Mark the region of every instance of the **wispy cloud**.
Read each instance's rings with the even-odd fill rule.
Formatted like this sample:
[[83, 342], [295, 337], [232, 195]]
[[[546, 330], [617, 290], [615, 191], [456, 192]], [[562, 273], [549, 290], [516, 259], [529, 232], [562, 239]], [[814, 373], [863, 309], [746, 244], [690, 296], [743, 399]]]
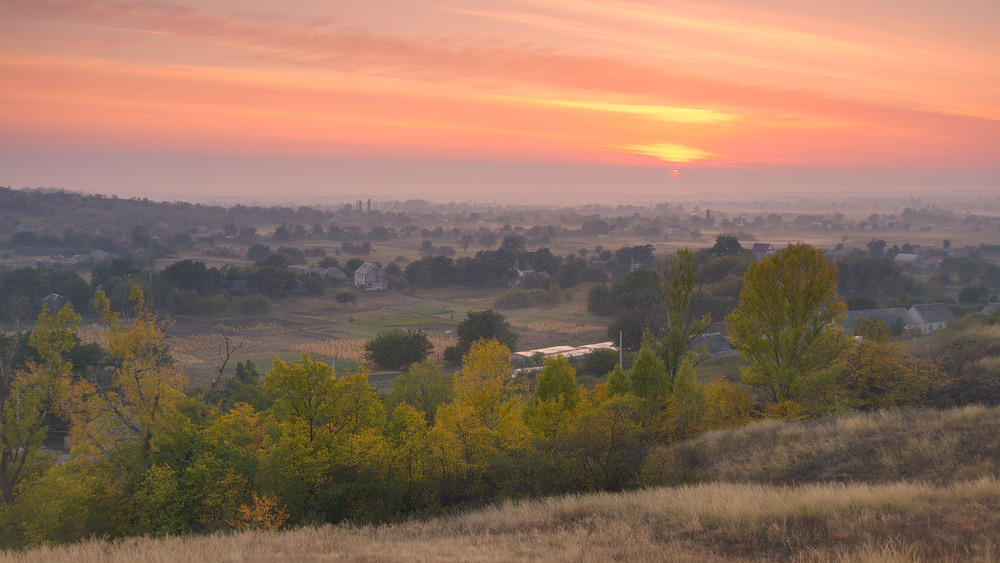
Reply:
[[[383, 29], [363, 28], [338, 17], [263, 16], [237, 10], [220, 12], [167, 3], [58, 0], [9, 0], [0, 7], [0, 16], [27, 36], [40, 29], [49, 55], [25, 54], [2, 61], [8, 77], [0, 101], [0, 119], [19, 113], [59, 115], [66, 123], [101, 119], [131, 126], [144, 120], [153, 131], [187, 128], [273, 139], [298, 139], [302, 143], [428, 144], [459, 149], [538, 151], [553, 155], [617, 153], [645, 155], [672, 162], [854, 162], [938, 158], [982, 161], [983, 147], [996, 148], [1000, 138], [999, 65], [993, 55], [875, 34], [856, 37], [818, 24], [797, 27], [758, 16], [737, 17], [695, 5], [669, 9], [637, 3], [607, 3], [590, 0], [540, 0], [517, 8], [443, 8], [456, 14], [547, 30], [571, 40], [543, 42], [485, 36], [464, 29], [432, 33], [398, 22]], [[82, 41], [105, 32], [143, 47], [142, 51], [90, 49], [87, 54], [52, 47], [61, 40], [50, 24], [81, 30]], [[925, 63], [949, 76], [968, 73], [971, 82], [940, 80], [918, 69]], [[130, 35], [148, 36], [148, 42], [136, 43]], [[600, 39], [598, 48], [581, 39]]]

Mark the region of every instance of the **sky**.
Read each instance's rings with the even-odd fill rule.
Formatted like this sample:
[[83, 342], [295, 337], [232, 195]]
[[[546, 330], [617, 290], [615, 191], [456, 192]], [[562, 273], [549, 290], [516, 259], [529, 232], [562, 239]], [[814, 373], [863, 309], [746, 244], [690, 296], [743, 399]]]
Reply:
[[764, 191], [813, 193], [1000, 190], [1000, 3], [995, 0], [707, 0], [703, 1], [519, 0], [220, 0], [182, 1], [0, 0], [0, 184], [168, 199], [352, 200], [356, 198], [566, 203], [667, 200], [678, 195]]

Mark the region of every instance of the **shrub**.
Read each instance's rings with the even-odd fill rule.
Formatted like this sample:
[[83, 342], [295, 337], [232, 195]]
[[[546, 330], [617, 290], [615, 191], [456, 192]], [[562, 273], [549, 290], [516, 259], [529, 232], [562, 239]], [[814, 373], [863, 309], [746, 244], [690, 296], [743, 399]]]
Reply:
[[425, 333], [418, 331], [395, 329], [378, 331], [375, 337], [365, 343], [365, 359], [384, 369], [402, 369], [414, 363], [424, 360], [434, 347]]

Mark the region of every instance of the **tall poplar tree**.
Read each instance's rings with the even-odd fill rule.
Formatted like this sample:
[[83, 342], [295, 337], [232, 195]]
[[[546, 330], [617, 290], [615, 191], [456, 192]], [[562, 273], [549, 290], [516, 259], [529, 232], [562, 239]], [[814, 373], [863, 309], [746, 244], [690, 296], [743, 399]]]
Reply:
[[747, 363], [742, 372], [743, 381], [761, 392], [774, 403], [794, 399], [797, 384], [815, 370], [828, 364], [844, 346], [841, 330], [846, 307], [837, 292], [837, 268], [825, 260], [821, 250], [799, 242], [774, 255], [751, 265], [747, 272], [737, 308], [725, 318], [730, 341]]

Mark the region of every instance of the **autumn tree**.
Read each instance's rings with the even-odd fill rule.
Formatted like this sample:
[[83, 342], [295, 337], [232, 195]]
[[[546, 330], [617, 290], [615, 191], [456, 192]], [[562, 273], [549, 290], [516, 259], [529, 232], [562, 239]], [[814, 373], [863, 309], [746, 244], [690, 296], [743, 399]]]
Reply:
[[866, 317], [859, 317], [856, 321], [854, 334], [861, 337], [866, 340], [871, 340], [881, 342], [888, 342], [891, 338], [891, 329], [887, 323], [881, 319], [873, 319]]
[[275, 401], [273, 411], [281, 416], [298, 420], [304, 423], [309, 441], [316, 439], [318, 431], [334, 417], [338, 398], [337, 383], [333, 368], [328, 364], [312, 360], [307, 353], [302, 353], [299, 363], [289, 364], [276, 357], [269, 372], [265, 375], [264, 384], [265, 391], [269, 393]]
[[47, 306], [43, 307], [31, 332], [28, 341], [37, 353], [38, 361], [28, 361], [25, 367], [14, 367], [5, 362], [0, 371], [0, 500], [7, 504], [13, 503], [19, 482], [38, 469], [36, 463], [47, 429], [46, 425], [54, 414], [61, 411], [67, 398], [72, 367], [67, 357], [74, 344], [74, 332], [81, 319], [67, 303], [56, 314], [50, 314]]
[[946, 384], [946, 377], [933, 362], [916, 358], [907, 353], [900, 345], [885, 341], [867, 339], [843, 351], [839, 359], [834, 388], [838, 407], [862, 410], [871, 410], [894, 407], [900, 408], [926, 405], [931, 396]]
[[[515, 377], [509, 349], [495, 339], [475, 341], [463, 359], [462, 369], [455, 379], [455, 400], [438, 408], [432, 435], [432, 468], [443, 497], [447, 498], [462, 491], [468, 496], [496, 490], [503, 478], [500, 460], [509, 459], [509, 454], [527, 442], [530, 434], [522, 419], [526, 389], [523, 378]], [[460, 483], [461, 489], [454, 489]]]
[[126, 487], [138, 482], [149, 468], [160, 438], [175, 430], [183, 417], [177, 408], [183, 396], [184, 376], [174, 364], [168, 353], [165, 330], [169, 323], [158, 318], [146, 305], [143, 293], [138, 286], [133, 286], [129, 296], [133, 312], [128, 318], [110, 308], [110, 302], [103, 292], [97, 292], [94, 302], [95, 308], [108, 326], [107, 347], [113, 362], [110, 385], [97, 386], [89, 382], [79, 382], [74, 386], [73, 423], [71, 434], [77, 448], [106, 464], [109, 478], [121, 478]]
[[564, 356], [560, 356], [544, 358], [543, 367], [536, 377], [535, 391], [525, 415], [527, 424], [537, 433], [547, 436], [551, 436], [568, 428], [569, 417], [580, 401], [581, 393], [576, 381], [576, 371]]
[[842, 348], [841, 325], [846, 307], [837, 293], [837, 268], [825, 261], [821, 250], [799, 243], [750, 266], [747, 272], [737, 308], [726, 317], [726, 324], [732, 344], [748, 363], [742, 370], [743, 381], [761, 392], [771, 401], [780, 402], [794, 398], [797, 383], [832, 360]]
[[454, 374], [444, 372], [442, 368], [428, 360], [424, 360], [411, 364], [407, 372], [399, 375], [393, 380], [392, 389], [387, 398], [387, 404], [393, 408], [402, 403], [408, 404], [424, 414], [427, 421], [433, 422], [438, 406], [452, 400], [454, 396]]

